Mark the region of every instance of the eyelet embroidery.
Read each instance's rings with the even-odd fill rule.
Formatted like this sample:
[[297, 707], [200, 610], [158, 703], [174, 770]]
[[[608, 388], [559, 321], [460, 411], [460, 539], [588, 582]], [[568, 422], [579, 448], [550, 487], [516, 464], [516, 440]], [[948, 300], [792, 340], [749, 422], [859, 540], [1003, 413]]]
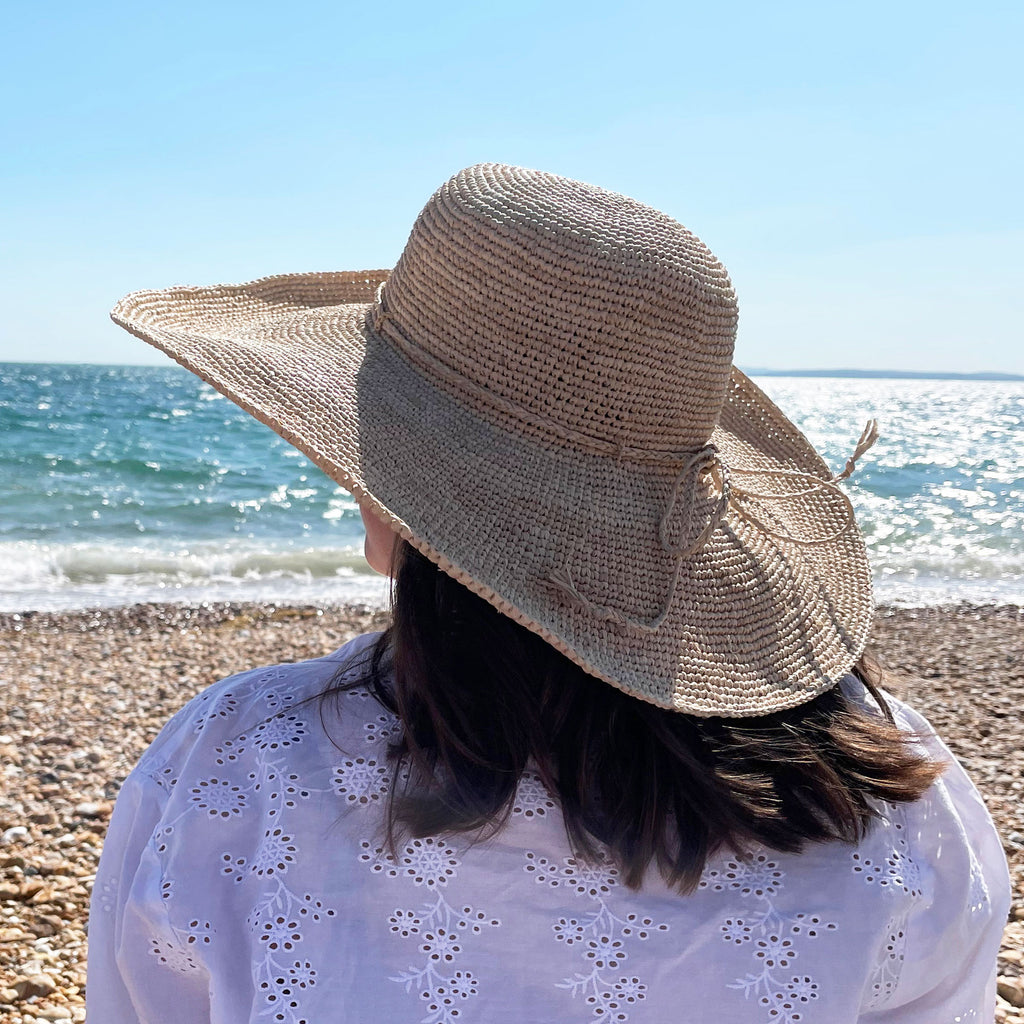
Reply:
[[512, 809], [512, 815], [524, 817], [528, 819], [545, 817], [549, 811], [553, 811], [557, 805], [543, 784], [539, 775], [532, 771], [524, 771], [520, 779]]
[[991, 900], [988, 888], [984, 879], [980, 863], [973, 848], [970, 848], [970, 886], [968, 895], [970, 911], [972, 915], [988, 910], [991, 905]]
[[94, 899], [98, 898], [100, 907], [104, 913], [112, 913], [116, 906], [119, 888], [119, 879], [115, 876], [105, 878], [98, 887], [94, 889]]
[[234, 785], [227, 780], [212, 777], [207, 779], [200, 780], [198, 784], [190, 789], [189, 801], [199, 809], [205, 811], [211, 817], [219, 817], [227, 819], [240, 814], [246, 805], [247, 797], [239, 785]]
[[185, 929], [171, 928], [171, 935], [151, 940], [149, 952], [168, 968], [178, 973], [187, 974], [200, 969], [200, 965], [192, 954], [197, 950], [211, 943], [212, 926], [209, 922], [193, 918]]
[[181, 974], [186, 974], [199, 969], [199, 965], [186, 950], [172, 941], [165, 940], [161, 941], [153, 939], [150, 943], [150, 953], [169, 969]]
[[285, 715], [279, 713], [257, 725], [253, 732], [252, 740], [258, 749], [274, 751], [286, 749], [300, 742], [307, 733], [308, 728], [306, 723], [293, 714]]
[[373, 758], [356, 757], [346, 759], [334, 768], [332, 782], [336, 792], [349, 803], [367, 804], [379, 800], [389, 791], [389, 766], [380, 764]]
[[254, 985], [273, 1021], [283, 1024], [308, 1024], [307, 1019], [299, 1014], [303, 994], [315, 986], [317, 971], [312, 961], [295, 957], [303, 940], [303, 925], [305, 921], [319, 922], [325, 918], [333, 918], [337, 912], [308, 893], [299, 898], [279, 882], [276, 890], [256, 905], [247, 919], [247, 923], [263, 950], [263, 957], [253, 962], [252, 973]]
[[364, 839], [360, 859], [374, 872], [388, 877], [409, 879], [417, 886], [436, 893], [436, 899], [417, 910], [398, 907], [389, 916], [390, 932], [399, 938], [418, 940], [418, 951], [423, 959], [421, 967], [412, 966], [388, 979], [404, 985], [406, 992], [416, 991], [428, 1010], [420, 1024], [455, 1024], [462, 1012], [462, 1004], [479, 993], [479, 981], [472, 972], [462, 969], [451, 971], [469, 936], [480, 934], [484, 927], [500, 927], [501, 921], [467, 905], [457, 908], [447, 901], [442, 890], [456, 877], [460, 862], [455, 850], [438, 837], [411, 840], [396, 858], [381, 846]]
[[893, 846], [883, 860], [869, 858], [860, 851], [851, 853], [851, 870], [866, 883], [903, 897], [896, 911], [890, 918], [886, 927], [886, 938], [878, 952], [875, 965], [871, 975], [867, 1008], [873, 1009], [883, 1005], [891, 998], [899, 982], [905, 958], [907, 920], [914, 906], [923, 896], [920, 871], [910, 852], [907, 836], [905, 808], [899, 804], [880, 802], [879, 807], [882, 816], [877, 826], [892, 837]]
[[369, 744], [382, 744], [397, 736], [400, 731], [400, 721], [395, 715], [382, 710], [374, 719], [365, 723], [363, 727], [365, 741]]
[[158, 785], [166, 793], [172, 792], [178, 780], [174, 767], [161, 755], [147, 752], [139, 761], [136, 770], [145, 775]]
[[[221, 703], [216, 697], [200, 708], [203, 726], [233, 737], [218, 746], [221, 772], [208, 759], [206, 778], [184, 773], [175, 804], [182, 813], [162, 820], [152, 849], [172, 850], [175, 828], [188, 813], [212, 836], [248, 835], [244, 857], [225, 849], [219, 867], [224, 887], [246, 884], [265, 907], [252, 910], [254, 981], [259, 963], [269, 964], [257, 991], [259, 1019], [302, 1024], [306, 992], [324, 983], [323, 966], [310, 952], [317, 941], [308, 923], [335, 915], [313, 894], [295, 890], [298, 833], [288, 811], [318, 792], [338, 797], [343, 813], [380, 802], [372, 780], [385, 780], [389, 769], [381, 747], [395, 718], [361, 706], [353, 726], [354, 740], [321, 791], [304, 788], [296, 774], [286, 774], [288, 751], [267, 746], [255, 727], [246, 734], [233, 730], [229, 711], [214, 713]], [[366, 842], [358, 854], [386, 885], [416, 885], [427, 905], [416, 910], [416, 900], [403, 901], [387, 919], [394, 941], [411, 954], [412, 967], [392, 979], [420, 997], [426, 1017], [433, 1024], [465, 1021], [486, 979], [473, 961], [473, 935], [500, 923], [479, 911], [462, 915], [450, 925], [429, 915], [441, 899], [452, 914], [472, 910], [451, 893], [461, 868], [459, 853], [443, 840], [422, 841], [428, 851], [404, 849], [396, 862], [388, 863], [380, 848]], [[715, 860], [702, 880], [701, 889], [735, 894], [721, 932], [730, 954], [747, 961], [753, 972], [729, 987], [744, 991], [755, 1020], [795, 1022], [826, 999], [827, 981], [807, 972], [804, 935], [817, 938], [835, 926], [811, 915], [779, 914], [779, 920], [794, 925], [793, 933], [762, 928], [764, 909], [784, 887], [785, 875], [766, 855], [744, 863]], [[566, 914], [551, 924], [555, 943], [564, 942], [580, 960], [582, 972], [558, 986], [572, 992], [587, 971], [600, 971], [607, 982], [587, 1011], [594, 1019], [628, 1021], [631, 1007], [656, 995], [631, 970], [638, 960], [635, 939], [608, 929], [597, 935], [586, 927], [589, 913]], [[902, 826], [891, 821], [879, 835], [892, 838], [892, 849], [880, 854], [863, 843], [850, 862], [855, 878], [892, 901], [892, 910], [919, 899], [929, 884], [910, 854]], [[139, 954], [159, 957], [166, 968], [187, 973], [204, 967], [199, 951], [218, 939], [210, 929], [202, 945], [160, 928]], [[566, 863], [539, 861], [537, 884], [574, 886], [575, 895], [615, 909], [617, 879], [600, 870], [571, 882], [559, 873]], [[881, 986], [872, 1006], [889, 997], [898, 981], [905, 917], [894, 915], [874, 973]], [[526, 772], [511, 811], [518, 820], [557, 816], [556, 803], [543, 801], [539, 780]], [[152, 757], [139, 767], [169, 794], [177, 787], [177, 767]], [[979, 915], [989, 901], [980, 866], [972, 857], [968, 913]], [[159, 892], [177, 922], [198, 908], [179, 909], [182, 898], [171, 879], [164, 879]], [[242, 681], [230, 693], [238, 708], [263, 709]], [[255, 835], [245, 825], [236, 833], [231, 823], [250, 820], [256, 807], [265, 817]], [[745, 987], [764, 970], [774, 974], [759, 992]], [[98, 893], [101, 910], [112, 906], [114, 897], [103, 882]], [[293, 722], [305, 711], [274, 695]], [[343, 697], [364, 702], [370, 694], [355, 689]], [[432, 964], [435, 973], [420, 987], [415, 980]], [[977, 1021], [978, 1014], [970, 1009], [954, 1020]], [[635, 926], [650, 935], [652, 922], [640, 920]], [[258, 874], [258, 861], [273, 870]], [[195, 714], [184, 730], [192, 732]]]
[[[302, 739], [302, 734], [276, 746], [272, 742], [256, 743], [253, 748], [257, 763], [248, 775], [254, 792], [260, 792], [268, 806], [264, 814], [272, 824], [267, 828], [250, 860], [224, 852], [221, 875], [237, 884], [247, 877], [257, 877], [275, 883], [253, 907], [247, 920], [251, 933], [256, 936], [262, 950], [262, 956], [254, 959], [252, 965], [253, 984], [265, 1007], [264, 1011], [275, 1024], [309, 1024], [302, 1012], [303, 996], [316, 986], [318, 968], [312, 958], [303, 958], [298, 948], [302, 942], [304, 926], [335, 917], [337, 912], [312, 893], [296, 894], [283, 879], [300, 855], [299, 847], [286, 825], [287, 812], [317, 791], [297, 786], [298, 776], [284, 771], [288, 755], [285, 748]], [[294, 716], [287, 717], [294, 724]]]
[[755, 995], [766, 1014], [763, 1020], [772, 1024], [798, 1024], [805, 1019], [803, 1009], [820, 995], [818, 982], [810, 974], [790, 973], [799, 956], [798, 944], [804, 939], [816, 939], [828, 932], [837, 930], [837, 925], [815, 914], [806, 913], [784, 914], [775, 907], [774, 898], [784, 886], [785, 872], [763, 850], [747, 859], [730, 859], [723, 862], [708, 862], [698, 886], [698, 890], [735, 893], [752, 904], [750, 913], [725, 918], [719, 928], [724, 942], [744, 949], [754, 960], [755, 969], [727, 986], [743, 992], [745, 999]]
[[210, 706], [196, 719], [193, 729], [193, 734], [199, 734], [211, 722], [219, 718], [226, 718], [236, 713], [238, 708], [238, 699], [233, 691], [226, 691], [219, 694], [210, 702]]
[[638, 976], [629, 973], [615, 977], [629, 958], [628, 946], [633, 940], [646, 941], [655, 933], [669, 931], [669, 925], [656, 923], [653, 919], [632, 913], [622, 917], [615, 914], [610, 905], [610, 898], [618, 884], [618, 870], [606, 861], [596, 864], [584, 864], [571, 857], [557, 864], [531, 851], [526, 851], [524, 871], [533, 875], [538, 884], [571, 889], [578, 895], [590, 899], [594, 905], [590, 911], [577, 917], [561, 917], [552, 927], [555, 940], [569, 946], [578, 946], [586, 969], [556, 985], [571, 992], [572, 997], [583, 996], [594, 1020], [628, 1022], [630, 1008], [646, 998], [647, 986]]
[[415, 885], [433, 889], [446, 885], [449, 879], [455, 876], [459, 863], [454, 850], [440, 839], [433, 837], [412, 839], [396, 860], [382, 845], [375, 845], [364, 839], [360, 845], [362, 852], [359, 859], [368, 864], [374, 873], [382, 873], [391, 878], [405, 876], [412, 879]]
[[264, 685], [268, 683], [277, 684], [267, 688], [262, 694], [263, 703], [269, 711], [276, 714], [293, 705], [297, 698], [297, 693], [295, 685], [288, 685], [283, 682], [289, 675], [288, 670], [278, 669], [262, 674], [258, 681], [258, 685]]
[[[337, 912], [312, 893], [295, 893], [284, 880], [301, 851], [286, 823], [288, 811], [320, 791], [301, 786], [299, 775], [286, 771], [290, 748], [304, 741], [309, 731], [306, 721], [287, 710], [297, 698], [298, 690], [287, 682], [288, 668], [263, 673], [216, 699], [201, 719], [204, 728], [215, 718], [233, 714], [253, 689], [272, 681], [274, 688], [260, 696], [263, 704], [274, 713], [249, 731], [228, 737], [212, 750], [220, 770], [191, 784], [184, 810], [154, 834], [156, 853], [166, 855], [177, 823], [189, 813], [198, 813], [211, 828], [219, 829], [244, 816], [257, 802], [268, 824], [251, 856], [240, 856], [228, 850], [221, 854], [220, 877], [234, 885], [259, 878], [262, 889], [246, 920], [259, 950], [251, 969], [255, 989], [263, 1004], [262, 1016], [278, 1024], [309, 1024], [302, 1012], [303, 996], [316, 985], [318, 968], [313, 959], [300, 956], [304, 927], [334, 917]], [[174, 941], [154, 940], [152, 952], [172, 970], [187, 972], [199, 968], [193, 943], [210, 944], [212, 932], [208, 923], [192, 921], [183, 942], [176, 931]], [[161, 761], [149, 767], [162, 787], [170, 790], [177, 781], [170, 766]], [[164, 877], [161, 892], [171, 912], [174, 908], [174, 882]], [[253, 763], [243, 769], [246, 758]]]

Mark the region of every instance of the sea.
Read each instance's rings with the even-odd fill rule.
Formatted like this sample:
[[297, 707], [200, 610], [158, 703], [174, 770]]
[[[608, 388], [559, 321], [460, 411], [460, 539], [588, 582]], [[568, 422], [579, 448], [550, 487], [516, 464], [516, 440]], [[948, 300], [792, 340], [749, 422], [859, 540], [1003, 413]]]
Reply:
[[[0, 363], [0, 611], [61, 610], [151, 602], [191, 603], [256, 601], [308, 605], [363, 604], [381, 607], [387, 600], [387, 583], [369, 569], [362, 556], [362, 527], [354, 500], [291, 446], [185, 370], [175, 367]], [[868, 417], [880, 421], [880, 438], [847, 485], [869, 550], [879, 602], [905, 606], [969, 603], [1024, 604], [1024, 381], [765, 376], [754, 379], [803, 430], [830, 464], [841, 470]]]

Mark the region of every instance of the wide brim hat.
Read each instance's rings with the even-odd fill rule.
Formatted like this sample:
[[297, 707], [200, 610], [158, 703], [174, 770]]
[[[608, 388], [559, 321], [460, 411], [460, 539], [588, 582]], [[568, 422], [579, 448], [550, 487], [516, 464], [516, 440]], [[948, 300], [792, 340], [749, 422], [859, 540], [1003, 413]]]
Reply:
[[544, 172], [482, 164], [450, 178], [428, 201], [394, 270], [284, 275], [242, 284], [135, 292], [111, 312], [116, 323], [161, 349], [285, 438], [440, 568], [594, 675], [655, 705], [703, 716], [752, 717], [795, 706], [830, 688], [847, 673], [865, 647], [873, 611], [869, 565], [848, 499], [806, 437], [732, 362], [738, 308], [727, 272], [701, 241], [670, 217], [624, 196]]

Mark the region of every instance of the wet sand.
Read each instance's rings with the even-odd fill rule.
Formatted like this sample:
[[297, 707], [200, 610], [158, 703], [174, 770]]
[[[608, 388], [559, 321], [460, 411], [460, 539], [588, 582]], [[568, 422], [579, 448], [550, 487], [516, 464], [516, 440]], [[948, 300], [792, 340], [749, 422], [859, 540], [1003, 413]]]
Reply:
[[[384, 615], [364, 608], [318, 609], [219, 604], [200, 608], [152, 605], [89, 612], [0, 614], [0, 1022], [84, 1020], [85, 926], [90, 888], [110, 811], [121, 781], [169, 716], [200, 690], [228, 674], [258, 665], [321, 656], [360, 632], [382, 627]], [[1024, 698], [1024, 610], [1012, 607], [880, 610], [873, 645], [890, 670], [888, 688], [924, 713], [968, 769], [996, 820], [1011, 867], [1015, 895], [999, 965], [1001, 993], [996, 1020], [1024, 1024], [1024, 983], [1024, 745], [1020, 721]]]

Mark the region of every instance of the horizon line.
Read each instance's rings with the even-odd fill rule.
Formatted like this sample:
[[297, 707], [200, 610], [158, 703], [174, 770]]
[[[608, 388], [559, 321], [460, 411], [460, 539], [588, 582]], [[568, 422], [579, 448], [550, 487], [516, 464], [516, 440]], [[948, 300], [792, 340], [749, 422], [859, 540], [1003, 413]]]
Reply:
[[[974, 380], [979, 381], [1024, 381], [1024, 374], [996, 371], [961, 371], [884, 369], [868, 369], [848, 367], [832, 368], [784, 368], [750, 367], [740, 365], [739, 369], [748, 376], [845, 378], [896, 379]], [[126, 368], [162, 368], [160, 363], [97, 362], [84, 360], [63, 360], [51, 361], [0, 359], [0, 365], [25, 366], [68, 366]], [[190, 372], [169, 358], [164, 368], [179, 369], [186, 373]]]

